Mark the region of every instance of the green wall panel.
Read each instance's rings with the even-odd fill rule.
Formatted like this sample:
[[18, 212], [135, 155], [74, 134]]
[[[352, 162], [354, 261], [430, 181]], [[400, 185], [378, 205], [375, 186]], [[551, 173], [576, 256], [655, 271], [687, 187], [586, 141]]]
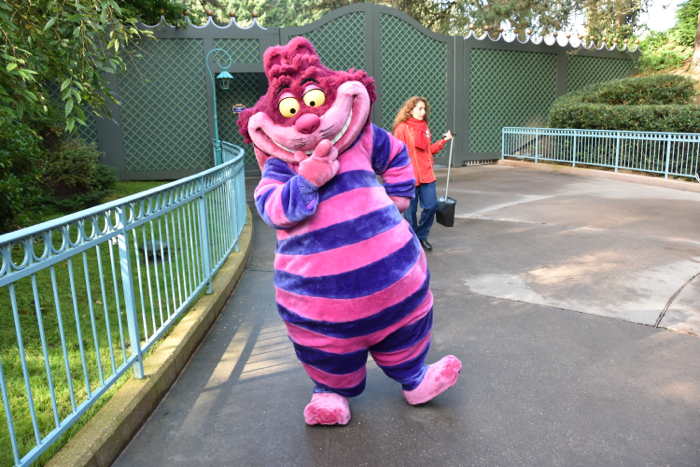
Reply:
[[208, 130], [205, 78], [206, 71], [203, 60], [203, 41], [199, 39], [160, 39], [156, 42], [147, 40], [140, 44], [142, 57], [118, 77], [119, 94], [122, 102], [121, 117], [125, 163], [127, 172], [185, 170], [202, 170], [212, 166], [212, 160]]
[[381, 38], [382, 118], [382, 127], [390, 132], [396, 114], [407, 99], [415, 95], [423, 96], [427, 99], [431, 109], [429, 125], [435, 140], [446, 131], [447, 99], [447, 44], [430, 38], [406, 22], [392, 15], [380, 14]]
[[[257, 39], [213, 39], [213, 48], [219, 48], [224, 50], [231, 55], [232, 63], [260, 63], [259, 42]], [[224, 54], [215, 52], [214, 57], [210, 59], [212, 63], [220, 59], [225, 67], [227, 61]], [[229, 72], [233, 71], [230, 67]]]
[[588, 85], [621, 78], [632, 70], [636, 64], [635, 60], [580, 56], [573, 55], [569, 57], [567, 65], [567, 93], [576, 91]]
[[234, 78], [231, 85], [230, 89], [226, 91], [217, 90], [217, 114], [220, 139], [241, 147], [245, 149], [245, 164], [257, 167], [257, 163], [252, 146], [249, 146], [244, 143], [243, 137], [238, 131], [237, 121], [239, 115], [232, 112], [232, 107], [237, 104], [242, 104], [247, 108], [251, 107], [256, 104], [260, 96], [259, 91], [258, 79], [256, 73], [233, 73]]
[[469, 152], [492, 152], [499, 151], [501, 146], [501, 131], [504, 126], [546, 126], [547, 113], [556, 96], [556, 78], [557, 56], [552, 54], [496, 50], [471, 49], [470, 65]]
[[360, 12], [345, 14], [331, 21], [308, 33], [303, 34], [314, 46], [323, 64], [327, 67], [334, 70], [365, 69], [365, 36], [364, 13]]

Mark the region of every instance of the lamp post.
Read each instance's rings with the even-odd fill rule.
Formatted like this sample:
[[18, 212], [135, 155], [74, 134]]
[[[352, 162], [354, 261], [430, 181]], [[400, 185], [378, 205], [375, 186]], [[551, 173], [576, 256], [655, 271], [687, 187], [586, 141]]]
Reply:
[[216, 78], [222, 90], [228, 90], [233, 76], [226, 70], [231, 66], [232, 62], [231, 56], [224, 50], [219, 48], [214, 48], [206, 55], [205, 60], [206, 67], [210, 75], [212, 81], [213, 99], [214, 123], [215, 138], [214, 139], [215, 165], [218, 165], [222, 163], [221, 152], [221, 143], [219, 139], [217, 114], [216, 91], [216, 83], [209, 65], [209, 56], [214, 52], [223, 52], [228, 59], [228, 64], [225, 66], [222, 65], [223, 58], [218, 60], [217, 63], [222, 70]]

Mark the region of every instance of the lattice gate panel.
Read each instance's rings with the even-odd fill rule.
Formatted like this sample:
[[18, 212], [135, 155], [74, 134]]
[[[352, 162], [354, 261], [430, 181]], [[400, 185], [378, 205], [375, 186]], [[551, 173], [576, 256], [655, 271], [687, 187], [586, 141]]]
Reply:
[[[213, 48], [219, 48], [224, 50], [230, 54], [232, 59], [232, 63], [260, 63], [259, 41], [256, 39], [213, 39]], [[212, 64], [220, 58], [225, 66], [226, 64], [225, 55], [215, 52], [210, 60]], [[230, 69], [227, 71], [231, 72], [234, 70]]]
[[202, 170], [212, 166], [212, 161], [208, 128], [203, 43], [202, 39], [160, 39], [156, 42], [147, 40], [140, 44], [142, 56], [125, 72], [118, 76], [119, 91], [122, 102], [121, 116], [126, 170], [130, 172], [184, 170]]
[[360, 69], [365, 69], [365, 37], [364, 12], [354, 12], [342, 16], [304, 35], [314, 46], [323, 64], [330, 69], [346, 71], [351, 68]]
[[237, 124], [238, 114], [232, 113], [232, 107], [237, 104], [242, 104], [247, 108], [254, 106], [260, 98], [260, 94], [257, 75], [254, 73], [232, 73], [234, 77], [229, 90], [225, 91], [217, 90], [217, 114], [220, 139], [241, 147], [245, 149], [245, 160], [246, 170], [250, 169], [259, 170], [252, 145], [249, 146], [244, 143], [243, 136], [239, 134]]
[[578, 56], [572, 56], [568, 58], [567, 69], [567, 93], [576, 91], [588, 85], [611, 80], [621, 78], [634, 69], [636, 62], [635, 60], [620, 59], [596, 57]]
[[470, 61], [469, 152], [495, 152], [501, 149], [501, 131], [504, 126], [546, 126], [547, 113], [556, 96], [556, 86], [557, 56], [553, 54], [495, 50], [472, 49]]
[[382, 127], [390, 132], [396, 114], [407, 99], [415, 95], [424, 96], [430, 105], [430, 127], [433, 135], [441, 135], [446, 131], [447, 101], [447, 44], [428, 37], [404, 21], [392, 15], [381, 14], [380, 19], [381, 35], [382, 105]]

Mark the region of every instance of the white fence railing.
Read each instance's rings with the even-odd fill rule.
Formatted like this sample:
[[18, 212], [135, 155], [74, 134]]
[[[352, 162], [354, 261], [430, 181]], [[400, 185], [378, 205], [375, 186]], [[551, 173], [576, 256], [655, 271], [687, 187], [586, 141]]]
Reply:
[[196, 175], [154, 189], [15, 232], [0, 236], [0, 335], [0, 386], [7, 423], [6, 430], [0, 429], [0, 450], [16, 465], [26, 466], [32, 463], [133, 365], [135, 377], [144, 377], [142, 356], [202, 292], [212, 293], [212, 278], [232, 250], [238, 251], [238, 239], [246, 221], [243, 149], [224, 142], [223, 149], [225, 163]]
[[578, 164], [613, 168], [616, 172], [621, 169], [662, 174], [666, 177], [670, 176], [694, 177], [699, 165], [700, 155], [700, 134], [692, 133], [638, 132], [633, 131], [526, 128], [505, 127], [502, 131], [502, 157], [513, 157], [526, 159], [564, 162], [571, 163], [574, 167]]

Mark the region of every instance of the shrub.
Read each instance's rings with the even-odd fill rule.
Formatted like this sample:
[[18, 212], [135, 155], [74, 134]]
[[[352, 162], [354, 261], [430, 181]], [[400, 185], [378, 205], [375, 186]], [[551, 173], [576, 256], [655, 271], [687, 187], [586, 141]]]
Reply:
[[77, 211], [100, 204], [101, 200], [112, 192], [117, 182], [114, 169], [103, 165], [99, 163], [100, 152], [96, 148], [94, 144], [88, 145], [77, 139], [65, 139], [59, 150], [47, 152], [42, 180], [42, 186], [46, 190], [50, 204], [62, 212], [70, 212]]
[[39, 164], [42, 154], [40, 147], [41, 140], [27, 125], [15, 121], [13, 113], [5, 108], [0, 108], [0, 233], [5, 233], [15, 228], [26, 219], [27, 214], [41, 197], [38, 181], [40, 174]]
[[[637, 70], [641, 73], [652, 73], [666, 69], [675, 69], [680, 67], [693, 54], [693, 46], [682, 43], [678, 40], [674, 40], [675, 35], [667, 32], [654, 32], [652, 31], [641, 41], [639, 47], [642, 53], [637, 62]], [[693, 40], [695, 31], [693, 28]]]
[[549, 112], [549, 126], [555, 128], [599, 129], [616, 130], [682, 132], [700, 132], [700, 106], [688, 104], [695, 98], [694, 80], [674, 75], [660, 75], [647, 77], [622, 79], [592, 85], [561, 97], [555, 101]]

